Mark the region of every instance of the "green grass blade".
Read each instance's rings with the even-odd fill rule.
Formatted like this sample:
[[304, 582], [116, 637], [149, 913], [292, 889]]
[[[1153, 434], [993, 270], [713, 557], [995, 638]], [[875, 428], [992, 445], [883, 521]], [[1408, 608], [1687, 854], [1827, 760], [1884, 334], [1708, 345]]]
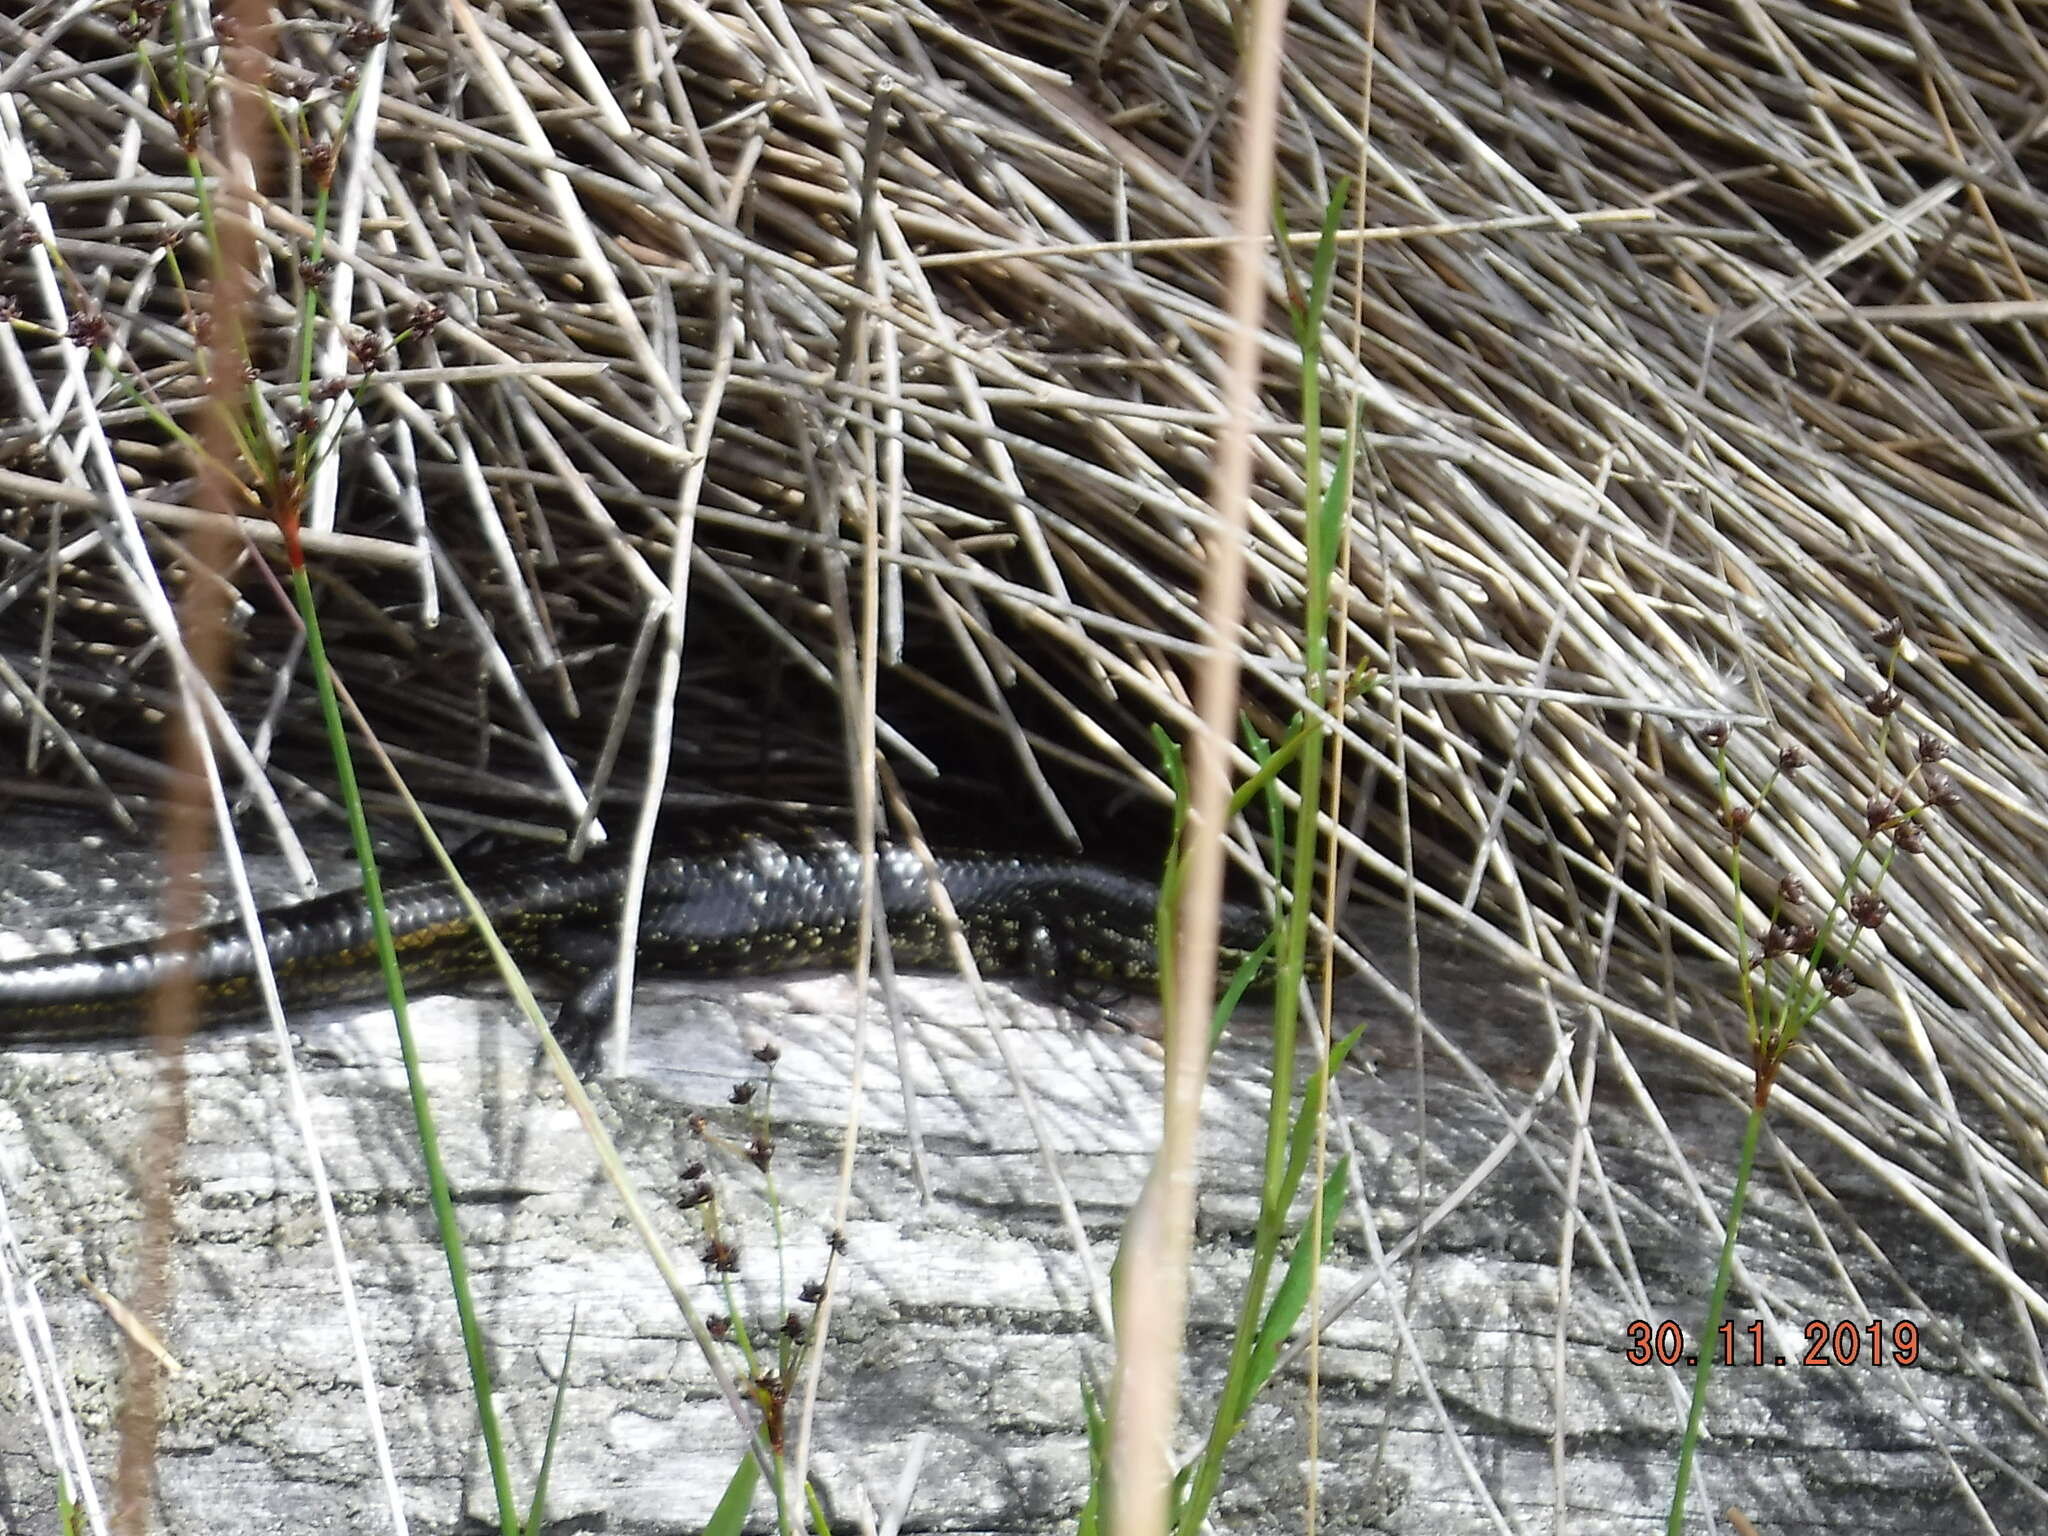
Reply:
[[1077, 1521], [1076, 1536], [1100, 1536], [1104, 1511], [1107, 1506], [1107, 1489], [1109, 1438], [1108, 1426], [1098, 1397], [1091, 1384], [1084, 1378], [1081, 1384], [1089, 1455], [1088, 1493]]
[[754, 1457], [743, 1454], [718, 1504], [703, 1529], [703, 1536], [741, 1536], [758, 1487], [760, 1472]]
[[577, 1316], [573, 1312], [557, 1380], [541, 1465], [538, 1473], [528, 1516], [524, 1528], [526, 1536], [536, 1536], [543, 1529], [547, 1493], [556, 1452], [562, 1432], [570, 1373], [578, 1324]]
[[[1263, 1321], [1252, 1354], [1246, 1401], [1256, 1396], [1276, 1368], [1280, 1350], [1297, 1325], [1311, 1293], [1315, 1273], [1328, 1254], [1335, 1237], [1335, 1212], [1342, 1202], [1349, 1157], [1339, 1157], [1323, 1183], [1318, 1199], [1320, 1211], [1312, 1213], [1291, 1253], [1285, 1274]], [[1307, 1240], [1308, 1234], [1317, 1230], [1316, 1219], [1320, 1215], [1321, 1244], [1312, 1246]]]
[[1314, 1152], [1317, 1130], [1326, 1096], [1328, 1082], [1362, 1037], [1366, 1026], [1361, 1024], [1333, 1047], [1328, 1059], [1310, 1078], [1305, 1088], [1302, 1108], [1291, 1127], [1287, 1166], [1281, 1182], [1279, 1198], [1283, 1208], [1291, 1206]]
[[1351, 185], [1349, 178], [1340, 177], [1326, 205], [1311, 271], [1311, 279], [1301, 322], [1310, 334], [1319, 338], [1331, 287], [1337, 250], [1337, 240]]
[[1341, 448], [1336, 473], [1323, 493], [1317, 539], [1319, 549], [1327, 554], [1328, 562], [1322, 564], [1322, 572], [1327, 577], [1347, 521], [1354, 484], [1356, 446], [1359, 434], [1358, 401], [1353, 401]]
[[1249, 989], [1267, 969], [1278, 941], [1277, 932], [1269, 932], [1258, 948], [1240, 960], [1217, 1004], [1212, 1022], [1210, 1042], [1213, 1047]]

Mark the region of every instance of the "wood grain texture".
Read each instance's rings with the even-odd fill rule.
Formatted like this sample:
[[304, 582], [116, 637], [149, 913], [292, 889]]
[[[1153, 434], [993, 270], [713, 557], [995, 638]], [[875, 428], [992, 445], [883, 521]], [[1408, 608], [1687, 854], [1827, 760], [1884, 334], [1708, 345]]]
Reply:
[[[1683, 1412], [1677, 1376], [1621, 1359], [1631, 1317], [1696, 1324], [1716, 1244], [1632, 1105], [1595, 1099], [1577, 1203], [1587, 1213], [1563, 1288], [1559, 1257], [1569, 1126], [1537, 1009], [1492, 967], [1447, 947], [1433, 958], [1424, 992], [1491, 1086], [1474, 1085], [1386, 1018], [1372, 1036], [1379, 1075], [1346, 1071], [1342, 1105], [1382, 1252], [1480, 1172], [1381, 1284], [1355, 1209], [1339, 1237], [1324, 1296], [1368, 1288], [1331, 1326], [1321, 1361], [1321, 1468], [1327, 1529], [1426, 1533], [1516, 1529], [1622, 1533], [1658, 1528]], [[1080, 1379], [1106, 1364], [1088, 1293], [1018, 1092], [959, 982], [906, 977], [902, 1061], [883, 1014], [871, 1019], [845, 1278], [817, 1413], [815, 1475], [846, 1530], [886, 1506], [914, 1444], [925, 1452], [907, 1529], [1050, 1531], [1072, 1520], [1085, 1480]], [[422, 1038], [515, 1441], [530, 1470], [572, 1311], [581, 1321], [554, 1511], [574, 1529], [677, 1531], [697, 1528], [736, 1462], [740, 1437], [645, 1256], [636, 1247], [556, 1086], [542, 1081], [499, 999], [437, 998], [421, 1008]], [[1852, 1317], [1851, 1283], [1872, 1315], [1922, 1324], [1920, 1366], [1739, 1368], [1719, 1375], [1703, 1476], [1715, 1509], [1737, 1503], [1766, 1530], [1921, 1531], [1981, 1504], [1996, 1530], [2028, 1530], [2042, 1442], [2001, 1352], [2011, 1333], [1996, 1293], [1974, 1267], [1831, 1167], [1839, 1209], [1815, 1221], [1768, 1160], [1745, 1232], [1744, 1259], [1794, 1355], [1805, 1319]], [[267, 1036], [245, 1032], [191, 1052], [191, 1142], [179, 1174], [177, 1300], [166, 1343], [186, 1369], [168, 1384], [161, 1496], [166, 1531], [338, 1533], [386, 1528], [335, 1292]], [[687, 1273], [701, 1275], [702, 1215], [673, 1206], [687, 1164], [704, 1161], [741, 1254], [739, 1306], [765, 1332], [822, 1269], [855, 1052], [850, 978], [646, 986], [632, 1069], [600, 1086], [598, 1102]], [[438, 1531], [486, 1513], [488, 1493], [389, 1024], [361, 1009], [319, 1015], [299, 1032], [413, 1529]], [[109, 1464], [119, 1349], [110, 1322], [72, 1277], [121, 1292], [135, 1233], [129, 1166], [151, 1077], [139, 1051], [80, 1048], [0, 1058], [0, 1156], [18, 1249], [39, 1289], [96, 1466]], [[1151, 1043], [1005, 1000], [1009, 1039], [1102, 1277], [1155, 1130], [1159, 1066]], [[1213, 1395], [1251, 1223], [1264, 1065], [1253, 1020], [1218, 1056], [1207, 1108], [1187, 1390], [1197, 1405]], [[1256, 1411], [1218, 1520], [1229, 1531], [1301, 1530], [1305, 1419], [1299, 1366]], [[50, 1530], [55, 1483], [17, 1361], [0, 1378], [0, 1529]], [[1740, 1123], [1736, 1105], [1673, 1080], [1656, 1086], [1672, 1134], [1718, 1199]], [[779, 1250], [760, 1175], [738, 1154], [756, 1126], [730, 1089], [766, 1076], [751, 1052], [770, 1041], [781, 1051], [766, 1109], [783, 1234]], [[1846, 1232], [1852, 1217], [1892, 1256], [1911, 1255], [1913, 1299]], [[908, 1124], [914, 1119], [931, 1197], [920, 1197]], [[1552, 1434], [1569, 1429], [1558, 1480]]]

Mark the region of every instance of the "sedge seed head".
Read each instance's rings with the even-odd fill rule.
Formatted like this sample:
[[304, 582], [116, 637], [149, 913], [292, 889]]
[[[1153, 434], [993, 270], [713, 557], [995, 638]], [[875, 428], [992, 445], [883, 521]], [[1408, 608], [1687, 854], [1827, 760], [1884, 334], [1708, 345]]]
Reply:
[[354, 338], [349, 345], [349, 352], [358, 367], [367, 373], [376, 369], [386, 349], [387, 341], [376, 332], [363, 332]]
[[301, 153], [301, 159], [307, 174], [316, 186], [324, 190], [331, 187], [338, 158], [338, 151], [332, 140], [316, 139], [307, 143]]
[[89, 349], [103, 349], [112, 335], [111, 325], [97, 308], [87, 308], [79, 311], [71, 317], [66, 330], [67, 339], [77, 346]]
[[714, 1237], [706, 1245], [701, 1254], [702, 1261], [707, 1268], [717, 1273], [734, 1273], [740, 1268], [740, 1255], [737, 1246]]
[[202, 133], [210, 118], [209, 110], [201, 104], [180, 102], [173, 105], [168, 115], [181, 150], [188, 155], [197, 154]]
[[1930, 769], [1923, 775], [1922, 788], [1922, 799], [1924, 804], [1941, 809], [1950, 809], [1959, 804], [1962, 798], [1961, 792], [1952, 776], [1945, 771], [1937, 769]]
[[1851, 920], [1859, 927], [1873, 931], [1881, 926], [1889, 915], [1888, 905], [1872, 892], [1864, 891], [1853, 894], [1846, 903], [1846, 910]]

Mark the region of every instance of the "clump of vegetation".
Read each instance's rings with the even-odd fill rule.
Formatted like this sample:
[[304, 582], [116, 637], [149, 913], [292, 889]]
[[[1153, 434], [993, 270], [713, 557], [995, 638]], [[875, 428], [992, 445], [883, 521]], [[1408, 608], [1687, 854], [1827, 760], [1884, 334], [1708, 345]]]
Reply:
[[[1951, 752], [1947, 741], [1925, 733], [1914, 736], [1900, 767], [1893, 725], [1906, 702], [1896, 680], [1906, 636], [1904, 621], [1893, 618], [1870, 637], [1881, 658], [1881, 682], [1860, 701], [1872, 727], [1866, 739], [1874, 788], [1864, 802], [1858, 840], [1851, 855], [1816, 896], [1806, 874], [1787, 870], [1769, 884], [1765, 902], [1755, 902], [1749, 839], [1772, 808], [1773, 792], [1808, 765], [1807, 751], [1794, 740], [1781, 747], [1769, 775], [1750, 791], [1738, 782], [1730, 757], [1733, 727], [1717, 722], [1700, 732], [1701, 743], [1713, 754], [1721, 825], [1727, 830], [1731, 951], [1752, 1062], [1752, 1096], [1705, 1322], [1698, 1333], [1692, 1394], [1667, 1523], [1667, 1536], [1679, 1536], [1704, 1414], [1747, 1195], [1772, 1094], [1782, 1067], [1823, 1009], [1857, 991], [1859, 974], [1884, 960], [1878, 936], [1891, 913], [1884, 892], [1898, 858], [1922, 853], [1936, 812], [1954, 808], [1962, 799], [1954, 778], [1941, 765]], [[1764, 911], [1762, 932], [1752, 932], [1758, 905]]]

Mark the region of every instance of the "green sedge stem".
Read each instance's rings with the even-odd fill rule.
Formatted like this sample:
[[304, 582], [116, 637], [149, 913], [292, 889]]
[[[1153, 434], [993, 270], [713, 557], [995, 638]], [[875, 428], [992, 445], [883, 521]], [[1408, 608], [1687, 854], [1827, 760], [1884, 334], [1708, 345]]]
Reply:
[[363, 879], [364, 898], [372, 918], [373, 934], [394, 1016], [436, 1222], [449, 1271], [495, 1493], [503, 1536], [519, 1536], [519, 1522], [492, 1394], [490, 1368], [482, 1331], [476, 1315], [465, 1253], [412, 1031], [378, 870], [317, 617], [309, 576], [302, 564], [292, 568], [293, 593], [304, 625], [310, 664], [330, 740], [352, 840]]
[[1696, 1340], [1698, 1360], [1695, 1368], [1690, 1406], [1666, 1528], [1666, 1536], [1682, 1536], [1685, 1502], [1703, 1419], [1708, 1383], [1711, 1375], [1726, 1298], [1731, 1281], [1735, 1248], [1765, 1116], [1765, 1103], [1754, 1103], [1747, 1121], [1730, 1209], [1704, 1328]]

